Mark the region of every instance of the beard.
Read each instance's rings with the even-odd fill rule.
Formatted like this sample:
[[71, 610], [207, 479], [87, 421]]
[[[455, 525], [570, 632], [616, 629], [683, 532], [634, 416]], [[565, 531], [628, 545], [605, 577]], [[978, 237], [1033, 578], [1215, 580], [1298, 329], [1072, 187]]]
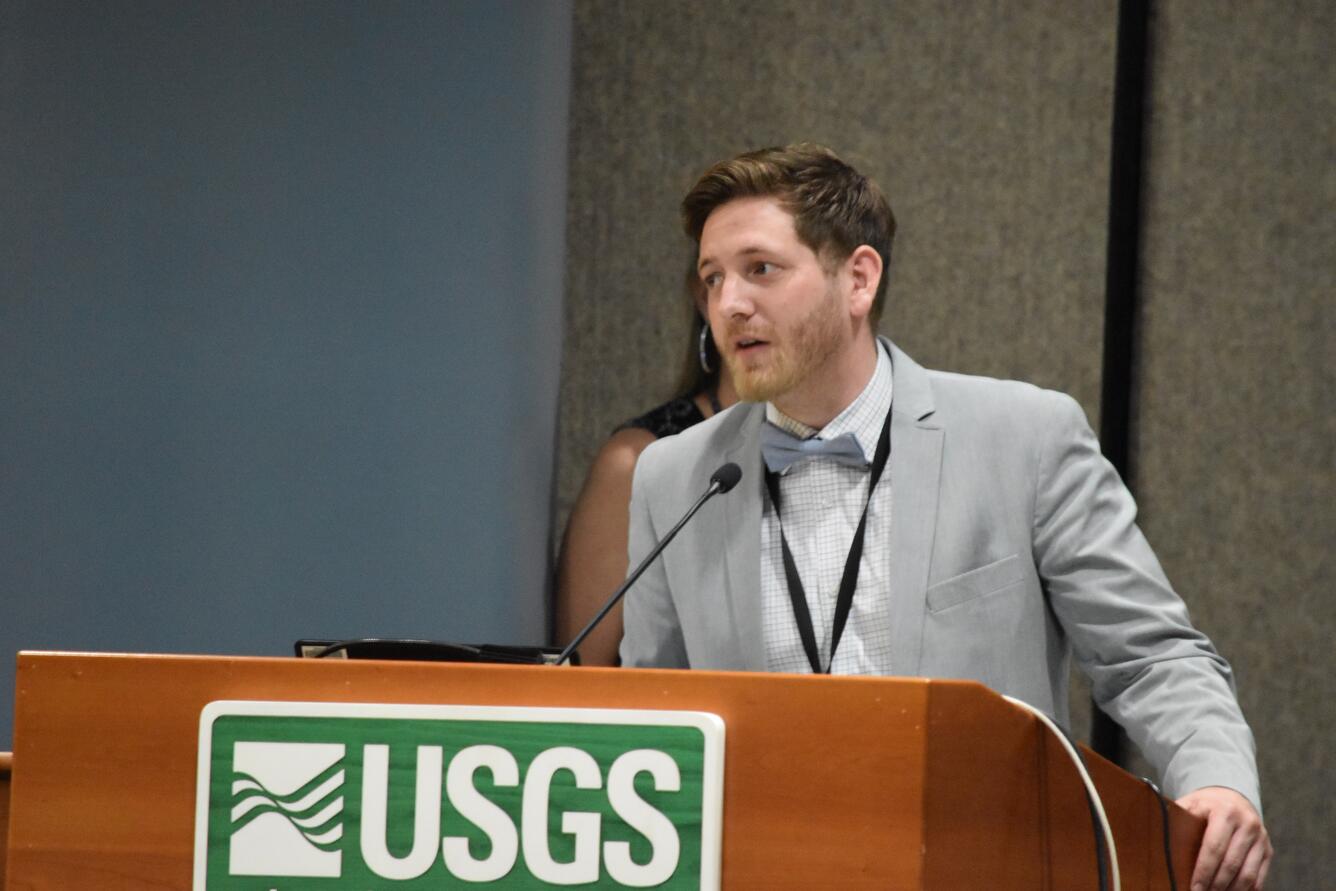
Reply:
[[[827, 291], [824, 298], [805, 315], [782, 330], [771, 329], [763, 339], [767, 341], [766, 355], [754, 358], [738, 355], [735, 349], [730, 348], [725, 356], [738, 397], [744, 401], [761, 402], [772, 401], [788, 393], [805, 381], [842, 347], [845, 319], [833, 285]], [[733, 331], [728, 340], [733, 342]]]

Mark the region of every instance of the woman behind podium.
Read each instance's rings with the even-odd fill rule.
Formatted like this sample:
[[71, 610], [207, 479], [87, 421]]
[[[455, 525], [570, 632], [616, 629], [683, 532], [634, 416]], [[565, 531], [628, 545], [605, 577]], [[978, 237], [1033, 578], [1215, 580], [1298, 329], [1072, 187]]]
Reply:
[[[557, 644], [564, 645], [574, 639], [626, 576], [629, 509], [633, 472], [640, 453], [656, 439], [682, 431], [733, 404], [737, 400], [728, 371], [724, 369], [704, 314], [704, 295], [693, 261], [685, 279], [693, 322], [675, 398], [619, 426], [599, 450], [570, 515], [558, 561], [556, 604]], [[622, 634], [622, 606], [620, 602], [578, 649], [583, 665], [608, 666], [618, 665], [618, 648]]]

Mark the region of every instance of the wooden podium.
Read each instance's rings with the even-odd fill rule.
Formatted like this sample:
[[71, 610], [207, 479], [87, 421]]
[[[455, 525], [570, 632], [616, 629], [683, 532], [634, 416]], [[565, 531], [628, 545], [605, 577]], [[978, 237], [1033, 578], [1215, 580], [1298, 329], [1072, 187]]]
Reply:
[[[8, 854], [8, 891], [189, 889], [192, 881], [197, 741], [201, 709], [215, 699], [704, 710], [718, 715], [726, 724], [722, 882], [724, 889], [1097, 889], [1091, 819], [1079, 778], [1058, 744], [1035, 718], [975, 683], [908, 679], [364, 661], [41, 653], [21, 653], [18, 662]], [[1114, 830], [1124, 889], [1168, 889], [1160, 805], [1148, 787], [1092, 753], [1085, 753]], [[1169, 804], [1169, 828], [1178, 887], [1186, 888], [1203, 823]]]

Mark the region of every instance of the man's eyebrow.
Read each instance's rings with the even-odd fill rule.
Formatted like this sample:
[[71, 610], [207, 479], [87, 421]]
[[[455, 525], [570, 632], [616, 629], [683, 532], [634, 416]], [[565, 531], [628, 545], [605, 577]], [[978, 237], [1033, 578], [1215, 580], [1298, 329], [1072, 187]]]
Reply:
[[[774, 253], [772, 249], [759, 245], [753, 245], [743, 248], [735, 253], [739, 256], [750, 256], [760, 254], [769, 254]], [[707, 265], [718, 262], [712, 257], [702, 257], [697, 264], [697, 272], [703, 270]]]

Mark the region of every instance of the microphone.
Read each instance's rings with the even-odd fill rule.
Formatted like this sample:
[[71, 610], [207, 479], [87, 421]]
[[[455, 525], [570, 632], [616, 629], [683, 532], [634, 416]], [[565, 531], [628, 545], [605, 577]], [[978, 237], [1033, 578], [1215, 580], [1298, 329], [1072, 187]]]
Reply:
[[718, 468], [711, 476], [709, 486], [695, 503], [660, 541], [610, 597], [599, 611], [557, 658], [555, 665], [563, 665], [583, 641], [601, 622], [607, 614], [620, 600], [681, 529], [710, 498], [717, 494], [723, 494], [734, 488], [741, 479], [742, 471], [736, 463], [730, 462]]
[[713, 493], [708, 492], [703, 498], [708, 498], [712, 494], [724, 494], [734, 488], [741, 479], [742, 471], [736, 463], [730, 462], [723, 465], [715, 471], [710, 480], [711, 484], [718, 487]]

